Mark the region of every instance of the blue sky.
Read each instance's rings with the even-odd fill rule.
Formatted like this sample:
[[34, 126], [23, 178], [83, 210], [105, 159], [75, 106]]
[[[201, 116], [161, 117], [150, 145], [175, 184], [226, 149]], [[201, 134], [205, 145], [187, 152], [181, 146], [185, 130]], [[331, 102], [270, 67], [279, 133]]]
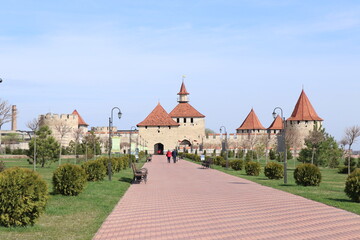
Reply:
[[[122, 129], [128, 129], [140, 122], [149, 114], [159, 101], [169, 113], [176, 105], [177, 95], [180, 88], [182, 75], [187, 75], [185, 82], [190, 95], [190, 103], [206, 116], [206, 126], [217, 131], [224, 124], [230, 133], [236, 130], [253, 107], [263, 125], [268, 128], [272, 120], [271, 113], [276, 106], [282, 107], [286, 117], [290, 116], [303, 86], [317, 112], [324, 120], [325, 129], [339, 141], [346, 127], [360, 124], [359, 96], [360, 84], [360, 1], [255, 0], [133, 1], [0, 1], [0, 77], [5, 81], [0, 85], [1, 97], [19, 108], [19, 129], [26, 129], [25, 123], [41, 114], [51, 113], [71, 113], [75, 108], [91, 126], [107, 126], [111, 108], [118, 106], [123, 112], [122, 120], [113, 123]], [[11, 128], [9, 123], [4, 129]], [[359, 142], [355, 147], [360, 150]]]

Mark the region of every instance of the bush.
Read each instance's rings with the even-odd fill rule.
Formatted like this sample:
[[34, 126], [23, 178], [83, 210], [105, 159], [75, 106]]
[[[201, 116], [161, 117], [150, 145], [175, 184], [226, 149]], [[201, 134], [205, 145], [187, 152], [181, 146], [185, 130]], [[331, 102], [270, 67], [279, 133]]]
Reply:
[[301, 164], [297, 166], [294, 172], [294, 175], [295, 181], [297, 185], [308, 186], [319, 186], [319, 185], [321, 181], [321, 173], [318, 167], [312, 164], [306, 163], [305, 164]]
[[97, 160], [91, 160], [93, 161], [89, 161], [82, 164], [82, 167], [85, 171], [87, 175], [87, 181], [99, 181], [103, 180], [106, 175], [106, 169], [102, 162]]
[[271, 160], [275, 160], [276, 158], [276, 154], [274, 150], [272, 149], [270, 149], [269, 153], [269, 157]]
[[351, 200], [356, 202], [360, 202], [360, 169], [357, 169], [351, 173], [347, 178], [345, 185], [345, 189], [344, 190], [346, 194]]
[[260, 163], [256, 162], [255, 162], [250, 161], [245, 164], [245, 170], [247, 175], [256, 176], [258, 176], [260, 174], [261, 168]]
[[245, 157], [245, 161], [248, 162], [253, 160], [254, 158], [254, 152], [252, 150], [248, 150]]
[[217, 165], [221, 166], [224, 161], [225, 163], [225, 159], [224, 158], [220, 156], [216, 156], [214, 159], [214, 164]]
[[[96, 159], [96, 160], [101, 162], [104, 166], [106, 170], [106, 174], [108, 175], [108, 170], [109, 158], [104, 156], [102, 157], [100, 157]], [[110, 159], [111, 163], [111, 172], [112, 170], [111, 174], [113, 175], [116, 170], [118, 162], [117, 164], [117, 162], [114, 157]], [[135, 157], [134, 156], [134, 160], [133, 162], [135, 161]], [[131, 156], [133, 156], [132, 154]]]
[[75, 196], [82, 192], [85, 186], [87, 177], [85, 170], [81, 167], [77, 165], [69, 164], [64, 164], [60, 166], [54, 171], [52, 180], [54, 188], [54, 192], [57, 193], [68, 196]]
[[242, 170], [244, 163], [244, 161], [239, 159], [240, 160], [234, 160], [230, 161], [230, 166], [233, 170], [237, 171]]
[[0, 161], [0, 172], [4, 171], [6, 167], [5, 168], [5, 163], [2, 161]]
[[[338, 173], [341, 174], [348, 174], [348, 166], [342, 166], [338, 167]], [[353, 172], [356, 168], [352, 166], [350, 169], [350, 172]]]
[[283, 165], [275, 162], [270, 162], [265, 166], [264, 171], [265, 176], [269, 178], [270, 179], [279, 179], [283, 178], [284, 174], [284, 169]]
[[28, 169], [16, 167], [7, 169], [0, 174], [0, 224], [7, 227], [12, 226], [22, 226], [33, 225], [37, 219], [44, 210], [48, 199], [48, 192], [46, 182], [41, 178], [39, 174]]

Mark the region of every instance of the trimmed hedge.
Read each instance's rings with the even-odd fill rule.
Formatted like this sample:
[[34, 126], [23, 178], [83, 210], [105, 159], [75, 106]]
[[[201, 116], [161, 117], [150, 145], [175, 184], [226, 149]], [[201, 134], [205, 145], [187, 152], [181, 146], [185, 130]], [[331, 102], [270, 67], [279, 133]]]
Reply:
[[14, 226], [22, 226], [33, 225], [44, 210], [48, 199], [48, 191], [46, 183], [39, 174], [31, 170], [17, 167], [7, 169], [0, 174], [0, 224], [7, 227]]
[[348, 176], [345, 184], [345, 188], [344, 190], [346, 194], [351, 200], [356, 202], [360, 202], [360, 169], [356, 169]]
[[270, 179], [279, 179], [283, 178], [284, 174], [284, 169], [283, 165], [275, 162], [270, 162], [265, 166], [264, 171], [265, 176], [269, 178]]
[[247, 175], [256, 176], [260, 175], [261, 167], [260, 163], [256, 162], [248, 161], [250, 162], [246, 162], [245, 167], [245, 171]]
[[85, 170], [81, 167], [77, 165], [69, 164], [63, 164], [56, 169], [53, 174], [53, 179], [52, 177], [54, 190], [55, 193], [59, 193], [66, 196], [75, 196], [82, 192], [86, 184], [87, 176]]
[[82, 164], [82, 168], [84, 169], [87, 175], [87, 181], [102, 181], [106, 175], [106, 169], [104, 165], [101, 161], [95, 160], [91, 160], [93, 161], [89, 161]]
[[230, 164], [229, 164], [232, 169], [236, 171], [242, 170], [244, 165], [244, 161], [242, 160], [234, 160], [230, 161]]
[[294, 172], [294, 175], [295, 181], [297, 185], [308, 186], [319, 186], [321, 181], [321, 173], [318, 167], [313, 164], [305, 163], [306, 164], [301, 164], [297, 166]]

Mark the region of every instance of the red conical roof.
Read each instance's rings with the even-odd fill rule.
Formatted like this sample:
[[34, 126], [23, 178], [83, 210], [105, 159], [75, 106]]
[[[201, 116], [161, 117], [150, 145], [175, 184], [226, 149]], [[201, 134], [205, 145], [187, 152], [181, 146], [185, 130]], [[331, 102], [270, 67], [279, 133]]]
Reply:
[[278, 115], [274, 120], [268, 129], [271, 130], [279, 130], [283, 129], [283, 122], [280, 116]]
[[176, 95], [189, 95], [189, 94], [186, 89], [184, 82], [183, 81], [180, 89], [180, 92]]
[[265, 129], [261, 123], [260, 122], [258, 118], [253, 109], [252, 108], [250, 112], [244, 121], [241, 125], [237, 130], [252, 130]]
[[304, 91], [303, 89], [294, 109], [292, 114], [290, 118], [286, 119], [288, 120], [299, 121], [304, 121], [308, 120], [313, 121], [323, 121], [323, 119], [318, 116], [308, 98]]
[[77, 111], [78, 110], [74, 110], [72, 113], [73, 115], [77, 115], [78, 117], [78, 125], [81, 126], [89, 126], [83, 119]]
[[154, 109], [143, 121], [136, 125], [139, 127], [140, 126], [179, 126], [179, 124], [174, 121], [161, 105], [159, 102], [158, 104]]
[[180, 103], [170, 112], [169, 116], [174, 118], [177, 117], [191, 117], [200, 118], [204, 118], [205, 116], [199, 112], [193, 107], [188, 103]]

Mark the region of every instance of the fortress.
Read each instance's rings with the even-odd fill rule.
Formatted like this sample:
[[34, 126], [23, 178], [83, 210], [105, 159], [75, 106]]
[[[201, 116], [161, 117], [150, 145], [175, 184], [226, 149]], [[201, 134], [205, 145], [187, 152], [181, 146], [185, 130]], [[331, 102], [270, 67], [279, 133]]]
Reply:
[[[117, 130], [115, 126], [112, 130], [113, 134], [113, 147], [112, 151], [125, 153], [130, 152], [135, 152], [135, 149], [142, 150], [146, 150], [151, 154], [163, 154], [164, 151], [177, 148], [180, 151], [196, 151], [202, 154], [205, 150], [209, 154], [214, 152], [219, 154], [221, 150], [223, 139], [227, 138], [227, 148], [234, 151], [243, 150], [252, 150], [261, 149], [265, 152], [271, 149], [276, 149], [279, 144], [282, 131], [285, 124], [287, 144], [294, 153], [301, 149], [304, 145], [304, 140], [315, 125], [321, 127], [323, 119], [318, 116], [316, 112], [303, 89], [291, 115], [284, 123], [279, 114], [267, 129], [261, 123], [253, 108], [249, 113], [235, 133], [212, 134], [205, 132], [205, 116], [189, 104], [188, 95], [184, 82], [182, 82], [178, 96], [178, 103], [173, 110], [169, 113], [158, 103], [148, 116], [144, 120], [137, 124], [138, 130]], [[69, 130], [62, 139], [63, 146], [67, 146], [71, 140], [74, 140], [73, 132], [77, 129], [82, 129], [84, 134], [88, 132], [88, 125], [75, 109], [72, 114], [48, 114], [40, 116], [40, 126], [44, 125], [48, 125], [57, 139], [60, 140], [59, 126], [67, 126]], [[91, 130], [105, 142], [109, 135], [109, 127], [93, 127]]]

